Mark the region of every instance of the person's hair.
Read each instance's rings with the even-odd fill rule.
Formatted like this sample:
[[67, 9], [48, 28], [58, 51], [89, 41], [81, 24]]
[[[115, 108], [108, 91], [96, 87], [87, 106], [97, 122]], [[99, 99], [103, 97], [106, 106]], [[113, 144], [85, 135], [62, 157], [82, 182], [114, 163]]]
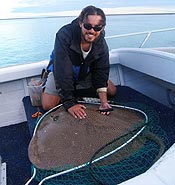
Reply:
[[105, 26], [106, 24], [106, 18], [105, 14], [102, 9], [98, 8], [94, 6], [90, 5], [91, 6], [88, 6], [83, 9], [78, 17], [79, 22], [81, 22], [81, 23], [85, 21], [89, 15], [100, 15], [102, 18], [102, 25]]

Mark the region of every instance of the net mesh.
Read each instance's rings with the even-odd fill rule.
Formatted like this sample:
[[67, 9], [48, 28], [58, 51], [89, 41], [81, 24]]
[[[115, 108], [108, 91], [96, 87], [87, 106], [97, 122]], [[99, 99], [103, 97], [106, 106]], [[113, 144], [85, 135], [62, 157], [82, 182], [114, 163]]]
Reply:
[[[90, 163], [90, 172], [96, 181], [101, 182], [101, 184], [117, 184], [129, 179], [144, 172], [162, 155], [165, 150], [165, 144], [160, 137], [152, 132], [151, 133], [149, 129], [147, 129], [134, 140], [125, 147], [113, 154], [106, 158], [93, 163], [93, 162]], [[99, 157], [105, 154], [107, 149], [109, 151], [114, 149], [119, 145], [117, 144], [122, 143], [126, 141], [128, 136], [128, 134], [127, 137], [121, 137], [121, 138], [114, 141], [107, 146], [100, 150], [93, 156], [92, 161]], [[156, 133], [162, 136], [164, 134], [160, 128], [156, 127], [154, 127], [153, 131], [157, 130], [156, 131]]]
[[[120, 183], [138, 175], [144, 172], [150, 168], [155, 161], [159, 159], [162, 154], [169, 148], [169, 142], [166, 134], [159, 125], [159, 114], [151, 107], [142, 104], [131, 102], [123, 105], [133, 107], [141, 110], [145, 112], [148, 117], [148, 124], [142, 132], [138, 136], [125, 146], [108, 156], [100, 159], [99, 158], [112, 151], [119, 147], [126, 142], [136, 134], [143, 125], [139, 123], [140, 125], [136, 127], [132, 127], [132, 131], [123, 132], [122, 136], [117, 137], [112, 140], [107, 142], [97, 149], [93, 153], [87, 162], [88, 164], [81, 168], [65, 174], [50, 179], [45, 181], [44, 184], [49, 185], [55, 185], [59, 184], [68, 185], [73, 185], [77, 184], [84, 185], [96, 185], [97, 183], [106, 185], [110, 184], [111, 185]], [[72, 168], [71, 164], [63, 167], [65, 168], [56, 167], [49, 169], [43, 169], [39, 168], [35, 165], [32, 167], [36, 169], [36, 174], [35, 179], [40, 182], [44, 178], [68, 169]]]

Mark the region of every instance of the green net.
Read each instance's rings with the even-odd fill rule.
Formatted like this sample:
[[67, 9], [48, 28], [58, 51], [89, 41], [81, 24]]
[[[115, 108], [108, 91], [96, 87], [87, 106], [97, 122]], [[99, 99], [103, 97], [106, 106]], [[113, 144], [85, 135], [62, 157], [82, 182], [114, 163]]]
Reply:
[[[165, 133], [159, 128], [161, 127], [154, 126], [154, 129], [152, 126], [152, 131], [156, 131], [156, 135], [148, 129], [150, 128], [145, 129], [143, 133], [139, 135], [139, 136], [126, 146], [115, 153], [97, 162], [91, 162], [89, 166], [91, 175], [96, 179], [96, 181], [106, 185], [109, 184], [111, 185], [120, 183], [138, 175], [144, 172], [151, 167], [154, 163], [164, 152], [167, 144], [165, 144], [166, 140], [163, 142], [162, 137]], [[99, 156], [103, 156], [106, 152], [113, 150], [121, 143], [126, 142], [128, 136], [126, 136], [114, 141], [105, 147], [100, 150], [93, 156], [92, 161], [99, 157]]]
[[[125, 145], [128, 140], [133, 137], [139, 132], [140, 128], [133, 128], [132, 133], [131, 131], [122, 135], [121, 137], [113, 139], [113, 140], [107, 143], [97, 150], [88, 162], [83, 166], [79, 168], [68, 171], [68, 173], [63, 174], [59, 173], [71, 169], [71, 165], [66, 167], [64, 170], [60, 168], [49, 169], [49, 170], [40, 169], [33, 165], [33, 170], [35, 167], [36, 173], [35, 178], [39, 183], [45, 178], [53, 176], [44, 181], [44, 184], [49, 185], [56, 185], [60, 184], [65, 185], [73, 185], [77, 184], [84, 185], [93, 185], [100, 184], [111, 185], [120, 183], [138, 175], [144, 172], [150, 168], [160, 157], [169, 147], [169, 142], [166, 133], [159, 126], [159, 120], [160, 122], [159, 114], [153, 109], [145, 105], [133, 102], [131, 102], [124, 105], [132, 107], [142, 110], [148, 117], [148, 124], [139, 135], [131, 141]], [[113, 154], [108, 154], [112, 151], [116, 151]], [[115, 149], [120, 148], [117, 150]]]

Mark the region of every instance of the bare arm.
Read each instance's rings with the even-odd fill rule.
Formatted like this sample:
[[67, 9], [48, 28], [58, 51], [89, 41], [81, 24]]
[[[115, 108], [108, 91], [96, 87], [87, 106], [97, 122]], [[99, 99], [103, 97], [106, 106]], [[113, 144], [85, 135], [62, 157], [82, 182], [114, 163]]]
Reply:
[[103, 112], [103, 110], [105, 110], [109, 109], [110, 110], [112, 108], [109, 104], [107, 100], [107, 92], [102, 92], [104, 91], [98, 93], [101, 103], [100, 108], [99, 106], [99, 110], [101, 110], [101, 114], [104, 114], [109, 115], [110, 111], [109, 111], [105, 112], [107, 111]]

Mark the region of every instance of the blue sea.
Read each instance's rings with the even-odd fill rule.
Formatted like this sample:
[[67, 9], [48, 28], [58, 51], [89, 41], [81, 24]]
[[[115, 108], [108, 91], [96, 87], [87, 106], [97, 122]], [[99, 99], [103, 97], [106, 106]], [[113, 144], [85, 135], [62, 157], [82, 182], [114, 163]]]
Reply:
[[[76, 17], [53, 17], [51, 18], [22, 19], [0, 20], [0, 68], [4, 67], [9, 66], [22, 64], [35, 62], [44, 60], [48, 60], [51, 52], [54, 46], [55, 35], [59, 28], [65, 24], [70, 22]], [[175, 14], [165, 14], [163, 15], [125, 15], [107, 16], [107, 24], [105, 30], [107, 36], [137, 32], [169, 28], [175, 27]], [[163, 33], [153, 34], [151, 39], [152, 41], [147, 43], [145, 47], [171, 46], [175, 46], [175, 30], [173, 34]], [[110, 49], [125, 47], [138, 47], [144, 39], [146, 35], [140, 36], [133, 36], [129, 39], [124, 38], [107, 40]]]

